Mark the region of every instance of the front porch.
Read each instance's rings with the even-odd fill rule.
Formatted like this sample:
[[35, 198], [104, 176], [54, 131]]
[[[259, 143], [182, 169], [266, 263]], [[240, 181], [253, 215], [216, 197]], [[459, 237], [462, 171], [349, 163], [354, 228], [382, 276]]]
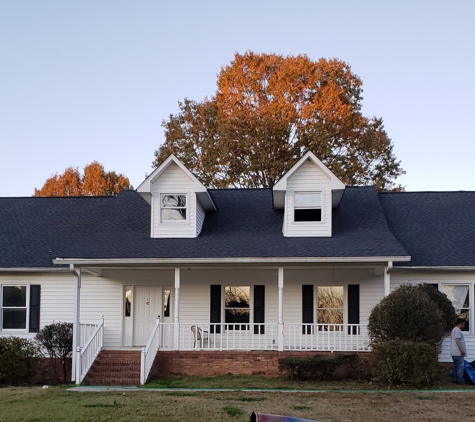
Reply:
[[[80, 268], [75, 269], [75, 346], [80, 346], [74, 357], [76, 369], [74, 381], [81, 383], [101, 350], [115, 351], [134, 350], [141, 353], [140, 383], [145, 383], [158, 353], [165, 352], [249, 352], [337, 352], [348, 353], [369, 351], [369, 338], [366, 324], [371, 309], [389, 290], [387, 272], [384, 267], [371, 263], [348, 265], [314, 265], [289, 268], [250, 267], [130, 269], [106, 269], [93, 275], [89, 267], [83, 276]], [[82, 332], [86, 329], [91, 331], [91, 325], [82, 329], [79, 321], [90, 324], [98, 319], [92, 312], [105, 309], [105, 321], [99, 324], [91, 339], [84, 341]]]
[[[158, 317], [146, 346], [134, 352], [122, 350], [111, 351], [105, 351], [103, 346], [104, 330], [104, 319], [92, 330], [91, 324], [81, 324], [80, 329], [85, 345], [77, 348], [75, 374], [76, 383], [80, 384], [88, 377], [88, 383], [94, 383], [92, 374], [99, 373], [101, 385], [107, 380], [110, 384], [123, 383], [128, 380], [132, 384], [144, 384], [152, 373], [156, 375], [199, 374], [207, 372], [188, 364], [188, 369], [183, 370], [183, 364], [177, 365], [169, 360], [177, 360], [181, 362], [189, 360], [198, 362], [200, 354], [206, 355], [206, 359], [228, 360], [227, 366], [218, 370], [228, 373], [264, 373], [262, 366], [272, 368], [272, 373], [276, 372], [279, 358], [289, 354], [307, 356], [316, 352], [366, 352], [370, 350], [366, 326], [361, 324], [211, 324], [162, 323]], [[228, 366], [237, 357], [239, 353], [240, 364]], [[140, 360], [140, 366], [131, 363]], [[216, 367], [211, 372], [216, 375]], [[128, 377], [123, 376], [127, 371]], [[104, 353], [110, 354], [105, 357]]]

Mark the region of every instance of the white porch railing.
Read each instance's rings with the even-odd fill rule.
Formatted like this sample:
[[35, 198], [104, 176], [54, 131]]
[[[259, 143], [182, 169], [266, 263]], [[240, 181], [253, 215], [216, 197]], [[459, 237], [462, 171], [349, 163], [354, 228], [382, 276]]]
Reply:
[[76, 354], [76, 384], [80, 384], [83, 380], [94, 362], [96, 358], [102, 349], [103, 345], [104, 323], [104, 316], [101, 314], [102, 321], [95, 329], [83, 347], [77, 347]]
[[[284, 324], [279, 327], [277, 323], [255, 324], [200, 324], [180, 323], [179, 338], [179, 350], [275, 350], [279, 350], [279, 337], [282, 345], [280, 350], [297, 351], [369, 351], [369, 339], [367, 332], [366, 325], [354, 324]], [[162, 350], [174, 350], [173, 332], [174, 323], [161, 323], [162, 332], [160, 346]]]
[[78, 346], [83, 348], [85, 344], [89, 339], [97, 328], [98, 324], [80, 324], [79, 335], [79, 342]]
[[156, 322], [146, 346], [147, 347], [142, 348], [141, 356], [141, 360], [140, 381], [141, 385], [145, 384], [151, 369], [156, 356], [156, 354], [160, 346], [161, 335], [160, 332], [160, 318], [156, 318]]
[[369, 351], [369, 337], [367, 333], [366, 325], [354, 324], [284, 324], [283, 329], [284, 337], [283, 342], [285, 350], [290, 350], [295, 351], [300, 350], [323, 351]]

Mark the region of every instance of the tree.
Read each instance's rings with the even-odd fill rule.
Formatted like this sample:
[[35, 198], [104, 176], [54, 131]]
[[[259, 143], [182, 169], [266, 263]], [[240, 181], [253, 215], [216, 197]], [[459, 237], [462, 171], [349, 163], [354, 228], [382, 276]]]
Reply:
[[84, 167], [84, 175], [81, 176], [77, 168], [70, 167], [66, 169], [64, 173], [60, 175], [56, 174], [47, 179], [45, 183], [41, 189], [35, 189], [34, 196], [38, 197], [51, 196], [113, 196], [118, 194], [120, 190], [132, 189], [128, 178], [122, 174], [118, 174], [114, 171], [106, 172], [103, 166], [95, 160], [92, 163]]
[[351, 185], [372, 183], [379, 189], [390, 189], [394, 187], [394, 180], [404, 172], [393, 153], [393, 146], [384, 129], [382, 118], [366, 117], [361, 114], [362, 81], [345, 62], [336, 59], [312, 61], [306, 55], [288, 56], [247, 52], [243, 55], [236, 53], [233, 61], [219, 71], [216, 95], [199, 102], [187, 99], [179, 103], [180, 111], [162, 122], [165, 132], [165, 142], [155, 153], [154, 166], [159, 166], [172, 152], [207, 185], [215, 188], [235, 187], [271, 187], [307, 151], [312, 151], [346, 184]]

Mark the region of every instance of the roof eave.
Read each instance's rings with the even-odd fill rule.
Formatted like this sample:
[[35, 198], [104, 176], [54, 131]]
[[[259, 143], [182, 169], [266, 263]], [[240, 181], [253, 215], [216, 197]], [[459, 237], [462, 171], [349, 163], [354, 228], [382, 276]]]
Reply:
[[209, 264], [276, 264], [323, 263], [365, 263], [402, 262], [410, 260], [410, 256], [369, 256], [367, 257], [237, 257], [215, 258], [122, 258], [100, 259], [62, 258], [53, 259], [53, 263], [57, 265], [67, 265], [72, 264], [80, 266], [114, 266], [118, 265], [129, 266], [180, 265]]

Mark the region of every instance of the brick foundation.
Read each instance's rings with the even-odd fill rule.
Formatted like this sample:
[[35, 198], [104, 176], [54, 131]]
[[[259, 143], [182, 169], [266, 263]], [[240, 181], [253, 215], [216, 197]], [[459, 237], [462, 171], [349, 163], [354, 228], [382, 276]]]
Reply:
[[[59, 380], [58, 379], [53, 368], [51, 360], [48, 358], [41, 358], [34, 372], [30, 378], [29, 381], [30, 384], [43, 385], [58, 385], [63, 383]], [[62, 381], [63, 369], [60, 360], [56, 360], [57, 371]], [[68, 359], [68, 367], [69, 369], [67, 381], [70, 382], [71, 376], [71, 359]]]
[[[258, 375], [275, 376], [279, 375], [278, 366], [278, 359], [286, 357], [306, 357], [318, 355], [330, 355], [330, 352], [287, 352], [263, 351], [159, 351], [153, 365], [149, 378], [166, 377], [193, 376], [208, 376], [228, 374], [239, 375]], [[370, 357], [370, 353], [360, 353], [359, 356], [365, 359]]]

